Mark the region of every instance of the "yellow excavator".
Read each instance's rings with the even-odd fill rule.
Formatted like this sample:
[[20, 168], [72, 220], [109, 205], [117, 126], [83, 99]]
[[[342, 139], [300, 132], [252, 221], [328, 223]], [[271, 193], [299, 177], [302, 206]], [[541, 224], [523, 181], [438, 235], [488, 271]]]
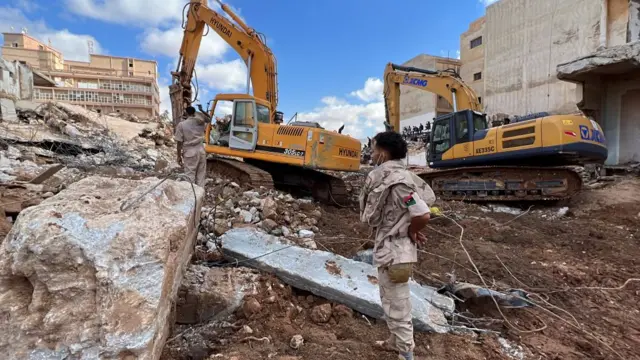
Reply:
[[[227, 5], [217, 1], [227, 17], [209, 8], [206, 0], [193, 0], [185, 6], [187, 13], [177, 70], [172, 73], [170, 92], [174, 125], [183, 119], [185, 110], [197, 96], [197, 74], [195, 70], [197, 56], [207, 27], [215, 32], [239, 54], [247, 66], [247, 94], [217, 94], [210, 109], [198, 108], [212, 120], [207, 124], [204, 139], [206, 152], [215, 155], [208, 158], [208, 170], [220, 173], [256, 187], [272, 188], [274, 184], [302, 190], [320, 200], [330, 202], [344, 202], [347, 194], [343, 180], [318, 170], [355, 172], [359, 170], [361, 147], [360, 141], [338, 131], [325, 130], [317, 123], [293, 122], [288, 125], [281, 125], [284, 113], [277, 111], [278, 93], [276, 59], [266, 42], [265, 36], [247, 25]], [[231, 114], [226, 120], [215, 117], [216, 106], [222, 102], [232, 102]], [[195, 76], [196, 86], [191, 86]]]
[[439, 95], [452, 105], [454, 112], [434, 118], [429, 142], [426, 149], [427, 165], [435, 170], [418, 174], [429, 183], [437, 195], [444, 199], [477, 201], [546, 200], [558, 200], [571, 197], [582, 188], [582, 179], [573, 166], [591, 163], [603, 164], [608, 155], [603, 129], [596, 122], [581, 115], [552, 115], [540, 113], [518, 118], [508, 124], [490, 128], [478, 98], [472, 88], [465, 84], [454, 70], [436, 71], [388, 63], [384, 73], [384, 93], [387, 130], [400, 131], [400, 85], [409, 86]]

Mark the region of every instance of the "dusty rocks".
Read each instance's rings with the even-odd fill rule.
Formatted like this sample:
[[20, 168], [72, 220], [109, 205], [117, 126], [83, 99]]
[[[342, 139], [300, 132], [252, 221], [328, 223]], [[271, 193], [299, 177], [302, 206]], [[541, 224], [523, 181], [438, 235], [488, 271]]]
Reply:
[[0, 353], [4, 359], [45, 358], [135, 358], [158, 359], [170, 326], [169, 317], [185, 267], [189, 260], [196, 235], [194, 226], [203, 194], [202, 189], [196, 189], [196, 199], [188, 183], [167, 181], [126, 211], [119, 210], [122, 202], [133, 198], [155, 185], [159, 179], [153, 178], [137, 181], [92, 176], [73, 184], [59, 194], [23, 211], [0, 249], [0, 313]]
[[198, 265], [191, 265], [187, 269], [178, 294], [176, 322], [182, 324], [193, 324], [224, 319], [235, 312], [240, 306], [245, 296], [256, 294], [256, 287], [255, 283], [258, 276], [256, 271], [245, 268], [210, 268]]
[[252, 297], [247, 297], [249, 298], [246, 298], [242, 306], [242, 310], [245, 317], [250, 318], [251, 318], [251, 316], [260, 312], [262, 308], [261, 304], [256, 299]]
[[330, 302], [325, 304], [319, 305], [314, 307], [310, 315], [313, 322], [318, 323], [318, 324], [323, 323], [327, 323], [331, 319], [332, 313], [332, 308]]
[[290, 347], [293, 349], [298, 349], [302, 346], [304, 342], [304, 337], [303, 339], [302, 335], [295, 335], [291, 338], [290, 343]]

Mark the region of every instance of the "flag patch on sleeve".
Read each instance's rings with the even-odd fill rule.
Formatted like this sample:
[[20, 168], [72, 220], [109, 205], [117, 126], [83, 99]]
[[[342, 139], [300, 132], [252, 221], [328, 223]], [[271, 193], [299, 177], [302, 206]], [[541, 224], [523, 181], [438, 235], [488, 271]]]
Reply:
[[414, 197], [412, 192], [411, 194], [403, 198], [403, 201], [406, 206], [411, 206], [416, 204], [416, 201]]

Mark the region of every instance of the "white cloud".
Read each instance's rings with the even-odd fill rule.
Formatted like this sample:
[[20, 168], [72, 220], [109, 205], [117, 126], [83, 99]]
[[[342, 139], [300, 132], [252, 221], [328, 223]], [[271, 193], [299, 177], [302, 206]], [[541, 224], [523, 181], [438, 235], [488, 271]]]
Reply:
[[[153, 55], [162, 55], [170, 57], [175, 57], [179, 54], [179, 50], [182, 42], [184, 31], [180, 26], [176, 26], [167, 30], [163, 30], [158, 28], [153, 28], [144, 32], [142, 37], [141, 46], [144, 51]], [[207, 36], [203, 37], [198, 56], [198, 60], [206, 60], [219, 59], [231, 48], [222, 38], [212, 31]]]
[[310, 112], [304, 112], [298, 113], [298, 121], [304, 121], [317, 122], [326, 129], [331, 130], [336, 130], [344, 124], [345, 126], [343, 133], [364, 141], [367, 136], [372, 136], [376, 133], [384, 130], [384, 105], [382, 101], [371, 102], [366, 104], [352, 104], [343, 99], [333, 96], [329, 96], [321, 99], [322, 105]]
[[103, 53], [104, 51], [98, 41], [93, 37], [89, 35], [73, 33], [65, 29], [59, 30], [49, 28], [44, 21], [40, 20], [35, 21], [27, 18], [20, 9], [8, 7], [0, 7], [0, 32], [19, 32], [26, 27], [28, 35], [37, 39], [45, 43], [51, 42], [51, 46], [62, 52], [65, 59], [84, 61], [88, 61], [89, 56], [88, 51], [88, 41], [93, 41], [94, 53]]
[[486, 6], [488, 6], [500, 0], [479, 0], [479, 2], [480, 2]]
[[236, 59], [231, 61], [199, 65], [196, 66], [196, 72], [199, 84], [207, 86], [208, 88], [228, 92], [235, 92], [243, 90], [246, 88], [247, 71], [244, 61], [240, 59]]
[[165, 78], [158, 78], [158, 83], [160, 99], [160, 114], [166, 110], [168, 110], [171, 114], [171, 105], [169, 91], [169, 87], [170, 81]]
[[[65, 0], [67, 9], [72, 12], [81, 16], [95, 19], [100, 21], [140, 27], [155, 26], [167, 28], [166, 24], [174, 25], [175, 23], [181, 24], [183, 19], [183, 9], [186, 17], [186, 11], [185, 6], [189, 2], [186, 0], [164, 0], [160, 1], [156, 0]], [[208, 6], [215, 11], [220, 13], [229, 19], [231, 19], [226, 13], [222, 11], [218, 3], [210, 0]], [[235, 14], [244, 21], [241, 15], [241, 10], [227, 4]]]
[[351, 96], [355, 96], [366, 102], [379, 101], [383, 101], [383, 83], [380, 79], [376, 78], [368, 78], [365, 83], [363, 88], [350, 93]]
[[161, 3], [156, 0], [66, 0], [66, 8], [75, 14], [103, 21], [135, 26], [156, 25], [164, 23], [168, 21], [174, 22], [180, 20], [182, 16], [181, 8], [188, 2], [181, 0], [163, 0]]

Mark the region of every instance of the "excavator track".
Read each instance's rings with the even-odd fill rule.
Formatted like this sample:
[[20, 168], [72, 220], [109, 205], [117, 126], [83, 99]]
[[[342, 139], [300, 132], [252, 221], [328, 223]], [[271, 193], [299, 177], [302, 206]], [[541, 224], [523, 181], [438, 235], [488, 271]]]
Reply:
[[484, 201], [556, 201], [570, 198], [579, 192], [582, 187], [582, 177], [570, 167], [490, 166], [482, 167], [471, 167], [440, 170], [417, 174], [423, 179], [428, 182], [437, 196], [445, 200]]
[[343, 205], [349, 201], [349, 196], [346, 185], [342, 179], [316, 170], [295, 166], [249, 159], [242, 161], [215, 156], [211, 156], [208, 160], [208, 171], [212, 174], [221, 175], [232, 179], [241, 184], [248, 184], [255, 188], [263, 187], [267, 189], [272, 189], [276, 187], [286, 190], [290, 190], [309, 195], [321, 202], [334, 205]]
[[236, 160], [223, 158], [215, 156], [212, 156], [207, 159], [207, 171], [212, 174], [220, 175], [234, 180], [241, 184], [249, 184], [255, 188], [263, 187], [267, 189], [274, 189], [274, 183], [270, 173], [252, 165]]

